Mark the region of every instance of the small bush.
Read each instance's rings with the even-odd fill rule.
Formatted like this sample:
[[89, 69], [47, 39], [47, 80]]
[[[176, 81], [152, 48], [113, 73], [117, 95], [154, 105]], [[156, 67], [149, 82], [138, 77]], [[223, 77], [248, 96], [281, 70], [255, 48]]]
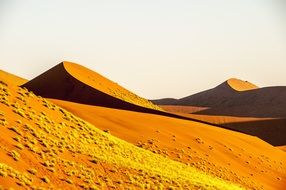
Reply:
[[4, 171], [0, 171], [0, 176], [3, 177], [7, 177], [9, 175]]
[[9, 155], [16, 161], [18, 161], [20, 159], [20, 155], [17, 151], [13, 150], [9, 152], [8, 155]]
[[43, 182], [48, 183], [50, 183], [50, 181], [48, 177], [46, 176], [45, 176], [41, 178]]
[[37, 174], [37, 170], [33, 168], [31, 168], [27, 170], [30, 174], [35, 175]]
[[15, 145], [15, 147], [21, 150], [25, 149], [23, 148], [25, 147], [21, 144], [19, 143]]

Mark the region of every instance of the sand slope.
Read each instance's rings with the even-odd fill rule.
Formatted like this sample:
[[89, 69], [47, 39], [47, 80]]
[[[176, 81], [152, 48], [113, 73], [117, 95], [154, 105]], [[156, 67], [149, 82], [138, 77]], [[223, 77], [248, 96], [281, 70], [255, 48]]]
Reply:
[[162, 104], [161, 107], [167, 111], [182, 113], [183, 112], [185, 114], [179, 114], [190, 118], [221, 125], [221, 126], [248, 134], [257, 136], [275, 146], [282, 145], [286, 145], [286, 108], [286, 87], [274, 87], [258, 88], [253, 84], [236, 79], [231, 79], [212, 89], [208, 90], [180, 99], [176, 101], [172, 100], [168, 106], [166, 99], [152, 101], [158, 105]]
[[120, 110], [79, 104], [58, 100], [51, 100], [51, 101], [93, 124], [103, 130], [108, 130], [111, 134], [134, 144], [138, 146], [169, 157], [175, 160], [192, 165], [199, 169], [243, 185], [250, 188], [255, 188], [259, 189], [262, 185], [266, 189], [281, 189], [286, 183], [284, 180], [286, 176], [285, 169], [286, 154], [278, 149], [271, 146], [258, 138], [227, 130], [195, 122], [157, 115]]
[[25, 79], [20, 77], [7, 72], [2, 70], [0, 70], [0, 80], [3, 81], [13, 81], [13, 85], [14, 84], [19, 86], [22, 85], [28, 81], [28, 80]]
[[81, 103], [108, 107], [119, 108], [130, 110], [146, 111], [149, 109], [156, 110], [160, 110], [162, 109], [147, 100], [136, 95], [115, 83], [97, 73], [77, 64], [69, 62], [62, 62], [44, 73], [23, 85], [23, 86], [39, 95], [44, 97], [60, 99]]
[[234, 78], [230, 78], [232, 79], [227, 80], [228, 85], [232, 88], [237, 91], [244, 91], [256, 89], [258, 88], [257, 86], [247, 81], [243, 81], [239, 79]]
[[188, 106], [165, 105], [160, 106], [165, 110], [174, 114], [206, 122], [210, 124], [214, 124], [223, 128], [230, 129], [252, 135], [256, 136], [271, 144], [275, 146], [280, 146], [286, 144], [285, 130], [286, 123], [286, 119], [282, 118], [245, 117], [230, 116], [216, 115], [212, 115], [196, 114], [196, 112], [207, 109], [207, 108]]
[[0, 88], [0, 128], [1, 132], [0, 139], [0, 189], [111, 189], [211, 189], [221, 189], [238, 190], [242, 188], [237, 185], [210, 175], [210, 173], [199, 171], [192, 166], [188, 166], [135, 146], [100, 130], [88, 123], [41, 97], [36, 96], [31, 92], [19, 87], [11, 81], [1, 79]]

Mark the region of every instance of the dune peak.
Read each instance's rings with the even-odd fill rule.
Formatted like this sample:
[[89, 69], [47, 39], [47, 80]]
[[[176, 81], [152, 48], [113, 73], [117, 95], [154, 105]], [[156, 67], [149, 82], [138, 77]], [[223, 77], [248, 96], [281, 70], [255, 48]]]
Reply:
[[244, 91], [256, 89], [259, 87], [247, 81], [245, 81], [235, 78], [231, 78], [226, 81], [226, 82], [231, 88], [237, 91]]
[[96, 72], [79, 64], [67, 61], [64, 61], [23, 85], [26, 88], [43, 97], [50, 98], [73, 101], [74, 102], [121, 109], [134, 110], [144, 110], [148, 109], [153, 110], [163, 110], [146, 99], [139, 96]]

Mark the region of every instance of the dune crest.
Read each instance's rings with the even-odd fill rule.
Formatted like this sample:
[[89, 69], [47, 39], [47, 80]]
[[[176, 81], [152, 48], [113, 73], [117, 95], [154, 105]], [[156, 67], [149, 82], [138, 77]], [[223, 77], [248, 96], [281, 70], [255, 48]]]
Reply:
[[244, 91], [256, 89], [258, 88], [257, 86], [247, 81], [243, 81], [239, 79], [233, 78], [231, 78], [226, 81], [229, 86], [233, 89], [237, 91]]
[[75, 63], [68, 62], [64, 61], [42, 74], [23, 85], [23, 86], [37, 94], [44, 97], [65, 100], [80, 103], [115, 108], [137, 111], [158, 110], [162, 109], [149, 101], [129, 91], [110, 80], [91, 70]]

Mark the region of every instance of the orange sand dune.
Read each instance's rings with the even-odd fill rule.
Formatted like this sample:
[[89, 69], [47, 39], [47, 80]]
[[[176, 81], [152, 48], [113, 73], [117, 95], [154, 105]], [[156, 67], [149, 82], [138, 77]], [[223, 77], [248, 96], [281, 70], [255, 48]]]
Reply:
[[[278, 189], [285, 186], [285, 164], [286, 156], [285, 152], [271, 146], [258, 138], [219, 128], [209, 125], [196, 122], [167, 117], [165, 116], [175, 116], [166, 112], [161, 112], [159, 108], [147, 101], [134, 95], [123, 90], [114, 83], [83, 67], [69, 62], [63, 62], [55, 67], [24, 85], [23, 86], [41, 96], [61, 100], [51, 100], [98, 127], [120, 138], [135, 144], [140, 147], [150, 150], [155, 153], [161, 154], [190, 165], [219, 177], [241, 184], [252, 189], [258, 189], [263, 187], [265, 189]], [[219, 91], [226, 88], [231, 89], [226, 94], [232, 94], [237, 92], [233, 88], [238, 88], [239, 84], [232, 88], [227, 83], [219, 86]], [[245, 89], [250, 88], [249, 85], [241, 85]], [[162, 114], [157, 115], [151, 113]], [[246, 92], [253, 90], [243, 91]]]
[[31, 92], [19, 87], [12, 82], [17, 82], [15, 76], [10, 75], [9, 80], [0, 80], [0, 127], [1, 131], [0, 140], [0, 189], [86, 189], [90, 190], [99, 189], [199, 189], [222, 189], [237, 190], [242, 189], [237, 185], [210, 175], [210, 173], [202, 172], [197, 170], [192, 166], [188, 166], [182, 163], [172, 161], [172, 160], [133, 145], [117, 138], [98, 129], [72, 114], [41, 97], [36, 96]]
[[140, 97], [119, 86], [115, 83], [97, 73], [77, 64], [68, 62], [63, 62], [21, 86], [45, 98], [52, 98], [90, 105], [94, 105], [99, 106], [147, 113], [151, 113], [161, 115], [192, 120], [196, 120], [191, 118], [180, 115], [170, 113], [163, 111], [160, 107], [156, 106], [147, 100]]
[[103, 130], [109, 131], [113, 135], [159, 154], [165, 155], [179, 161], [193, 165], [199, 169], [210, 172], [223, 178], [243, 184], [246, 186], [258, 188], [264, 185], [264, 189], [280, 189], [286, 185], [286, 162], [286, 153], [271, 146], [258, 138], [227, 130], [195, 122], [156, 115], [92, 106], [52, 99], [51, 101], [75, 114]]
[[278, 146], [278, 148], [286, 152], [286, 146]]
[[258, 88], [257, 86], [247, 81], [243, 81], [239, 79], [234, 78], [230, 78], [232, 79], [227, 80], [228, 85], [232, 88], [237, 91], [244, 91], [256, 89]]
[[23, 86], [37, 94], [44, 97], [60, 99], [81, 103], [109, 107], [131, 110], [144, 111], [160, 110], [162, 109], [153, 104], [149, 101], [136, 95], [115, 83], [97, 73], [77, 64], [69, 62], [62, 62], [44, 73], [25, 84]]
[[274, 87], [256, 88], [253, 84], [246, 82], [241, 81], [237, 79], [231, 79], [214, 88], [174, 101], [172, 98], [169, 104], [166, 99], [158, 100], [153, 100], [154, 103], [158, 105], [173, 105], [188, 106], [205, 107], [209, 107], [209, 109], [203, 110], [198, 112], [198, 114], [211, 115], [220, 115], [231, 116], [246, 117], [279, 118], [286, 117], [286, 110], [284, 109], [286, 106], [286, 87]]
[[[225, 82], [212, 89], [207, 90], [178, 100], [170, 99], [153, 100], [153, 102], [160, 106], [167, 111], [180, 113], [179, 115], [206, 122], [219, 125], [223, 127], [248, 134], [257, 136], [262, 139], [275, 146], [282, 145], [286, 145], [286, 108], [286, 87], [271, 87], [259, 88], [251, 83], [235, 79], [230, 79]], [[194, 108], [200, 108], [196, 112]], [[200, 109], [202, 108], [209, 108], [207, 109]]]
[[206, 108], [198, 108], [191, 106], [162, 105], [161, 107], [165, 110], [181, 116], [187, 117], [212, 124], [220, 126], [224, 128], [230, 129], [252, 135], [256, 136], [271, 144], [275, 146], [284, 145], [286, 144], [286, 136], [285, 138], [286, 130], [286, 119], [282, 118], [278, 118], [246, 117], [229, 116], [217, 115], [208, 115], [196, 114], [196, 110], [202, 110]]
[[25, 79], [12, 74], [2, 70], [0, 70], [0, 80], [3, 81], [13, 81], [13, 84], [15, 84], [19, 86], [22, 85], [28, 81], [28, 80]]

